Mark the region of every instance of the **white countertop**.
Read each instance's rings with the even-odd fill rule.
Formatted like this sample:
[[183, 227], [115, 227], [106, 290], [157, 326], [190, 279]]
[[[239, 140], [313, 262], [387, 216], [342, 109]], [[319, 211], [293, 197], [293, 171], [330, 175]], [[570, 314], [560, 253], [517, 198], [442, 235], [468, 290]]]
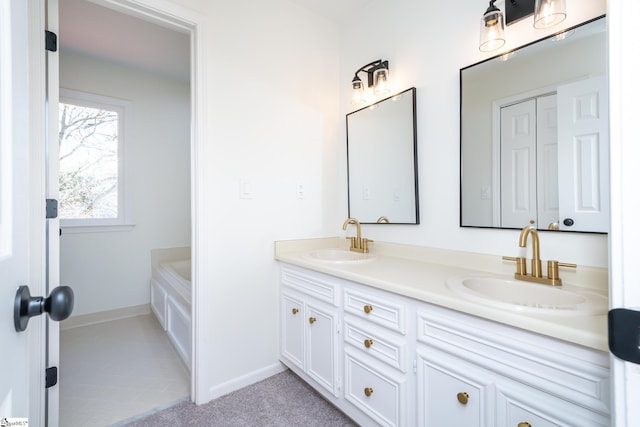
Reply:
[[[512, 278], [515, 271], [515, 263], [502, 261], [500, 256], [478, 254], [414, 246], [377, 242], [369, 248], [375, 259], [363, 262], [339, 263], [312, 260], [302, 256], [310, 251], [325, 248], [348, 248], [348, 242], [344, 238], [328, 238], [280, 241], [275, 242], [275, 260], [295, 265], [401, 295], [559, 339], [565, 341], [608, 352], [607, 315], [566, 315], [560, 316], [533, 314], [501, 309], [464, 299], [446, 286], [446, 280], [451, 277], [478, 275], [499, 275], [506, 278]], [[576, 270], [561, 270], [560, 274], [564, 283], [583, 287], [606, 296], [608, 287], [607, 269], [578, 266]]]

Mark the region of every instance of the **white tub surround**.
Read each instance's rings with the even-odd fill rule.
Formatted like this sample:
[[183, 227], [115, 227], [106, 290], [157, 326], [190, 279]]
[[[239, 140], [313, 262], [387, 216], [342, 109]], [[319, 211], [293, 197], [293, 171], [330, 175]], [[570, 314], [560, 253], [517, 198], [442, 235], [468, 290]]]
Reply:
[[180, 257], [191, 256], [187, 248], [172, 248], [152, 251], [151, 305], [152, 310], [161, 325], [169, 337], [187, 368], [191, 370], [191, 302], [192, 298], [191, 269], [191, 259], [181, 259]]
[[[463, 299], [446, 286], [446, 280], [452, 277], [479, 275], [499, 275], [506, 278], [514, 276], [516, 264], [504, 260], [497, 256], [381, 242], [377, 241], [370, 246], [370, 254], [376, 257], [370, 261], [351, 263], [335, 263], [313, 260], [304, 255], [311, 251], [324, 248], [348, 248], [348, 240], [338, 237], [282, 241], [275, 241], [275, 259], [284, 262], [352, 281], [407, 297], [480, 317], [602, 351], [608, 351], [606, 315], [588, 316], [553, 316], [528, 314], [498, 309]], [[560, 276], [567, 285], [581, 286], [606, 296], [608, 291], [608, 275], [606, 269], [580, 266], [575, 269], [561, 269]], [[500, 255], [518, 256], [520, 249], [514, 240], [513, 252]], [[546, 260], [542, 244], [541, 251], [542, 258]]]
[[[501, 257], [375, 242], [371, 249], [372, 258], [365, 261], [325, 261], [308, 255], [323, 249], [346, 247], [347, 241], [341, 238], [275, 242], [275, 258], [281, 262], [280, 289], [280, 360], [330, 401], [363, 426], [396, 426], [415, 425], [431, 427], [446, 425], [492, 426], [610, 426], [609, 357], [606, 351], [606, 316], [539, 315], [495, 308], [463, 299], [445, 285], [447, 278], [476, 275], [513, 277], [515, 266], [502, 261]], [[579, 267], [575, 272], [561, 272], [565, 284], [582, 284], [590, 291], [606, 295], [607, 279], [606, 270]]]

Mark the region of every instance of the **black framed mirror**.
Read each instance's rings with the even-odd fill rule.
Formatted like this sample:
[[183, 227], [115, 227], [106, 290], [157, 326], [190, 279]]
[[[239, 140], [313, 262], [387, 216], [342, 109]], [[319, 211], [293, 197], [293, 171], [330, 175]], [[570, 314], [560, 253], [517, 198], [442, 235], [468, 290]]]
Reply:
[[522, 47], [506, 54], [494, 57], [460, 70], [460, 221], [461, 227], [516, 228], [532, 225], [541, 230], [552, 230], [607, 233], [609, 225], [609, 181], [608, 158], [607, 23], [603, 16]]
[[416, 88], [411, 88], [346, 115], [347, 139], [348, 195], [348, 216], [356, 218], [362, 223], [419, 224], [417, 156], [416, 107]]

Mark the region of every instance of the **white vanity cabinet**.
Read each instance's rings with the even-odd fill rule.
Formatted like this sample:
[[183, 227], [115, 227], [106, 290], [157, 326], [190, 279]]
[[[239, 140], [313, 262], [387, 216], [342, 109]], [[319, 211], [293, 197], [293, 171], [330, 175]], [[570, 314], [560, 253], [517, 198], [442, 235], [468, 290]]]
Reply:
[[419, 307], [417, 314], [418, 396], [419, 426], [437, 426], [447, 419], [455, 425], [510, 427], [544, 427], [557, 426], [604, 427], [610, 425], [608, 356], [603, 353], [435, 306]]
[[408, 383], [407, 366], [408, 362], [407, 315], [408, 309], [402, 298], [354, 284], [347, 284], [344, 289], [344, 334], [345, 348], [344, 357], [345, 399], [370, 417], [378, 425], [391, 427], [409, 425], [407, 418]]
[[288, 366], [297, 372], [306, 374], [333, 395], [338, 397], [340, 378], [337, 367], [339, 352], [339, 331], [340, 319], [338, 313], [339, 295], [334, 284], [316, 275], [290, 269], [282, 269], [283, 289], [281, 293], [281, 356]]
[[417, 426], [432, 427], [455, 426], [488, 427], [602, 427], [610, 425], [609, 358], [607, 353], [584, 347], [351, 281], [284, 263], [281, 269], [281, 361], [362, 426]]

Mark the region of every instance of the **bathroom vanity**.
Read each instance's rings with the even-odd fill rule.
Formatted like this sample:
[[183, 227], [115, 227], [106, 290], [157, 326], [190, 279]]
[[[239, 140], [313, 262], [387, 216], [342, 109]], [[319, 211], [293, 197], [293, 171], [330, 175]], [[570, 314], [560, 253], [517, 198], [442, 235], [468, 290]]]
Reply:
[[[579, 426], [609, 426], [610, 420], [609, 369], [606, 336], [607, 270], [582, 267], [562, 274], [566, 283], [580, 285], [576, 295], [590, 296], [606, 307], [567, 300], [557, 305], [541, 304], [524, 305], [486, 299], [456, 290], [452, 283], [460, 278], [491, 278], [499, 281], [513, 278], [513, 265], [503, 261], [499, 257], [376, 242], [371, 254], [353, 254], [344, 247], [345, 239], [330, 238], [276, 242], [275, 257], [280, 263], [281, 333], [281, 361], [360, 425], [407, 426], [498, 426], [502, 427]], [[550, 292], [563, 291], [549, 287]]]

